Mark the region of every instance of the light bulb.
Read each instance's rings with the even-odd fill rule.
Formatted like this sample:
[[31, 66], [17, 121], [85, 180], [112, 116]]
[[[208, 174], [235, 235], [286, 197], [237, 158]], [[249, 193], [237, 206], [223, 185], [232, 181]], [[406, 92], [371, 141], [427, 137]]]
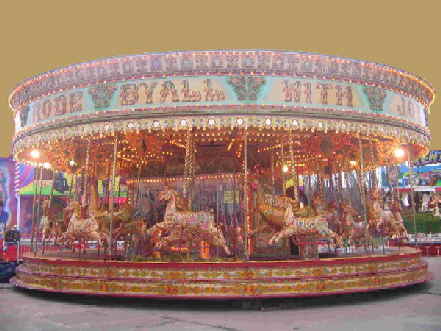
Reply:
[[404, 149], [402, 148], [398, 148], [394, 150], [394, 155], [396, 158], [400, 158], [404, 157], [405, 153]]
[[35, 149], [31, 151], [30, 154], [32, 158], [36, 159], [40, 157], [40, 151]]

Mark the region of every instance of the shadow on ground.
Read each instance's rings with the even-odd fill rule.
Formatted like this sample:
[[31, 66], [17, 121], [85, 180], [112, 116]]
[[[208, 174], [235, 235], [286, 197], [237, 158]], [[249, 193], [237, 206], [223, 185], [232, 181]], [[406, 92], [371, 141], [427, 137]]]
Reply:
[[203, 311], [218, 310], [228, 311], [237, 310], [278, 310], [287, 309], [320, 307], [332, 305], [337, 306], [364, 304], [374, 302], [385, 302], [412, 295], [419, 293], [429, 293], [432, 286], [430, 282], [396, 289], [381, 290], [373, 292], [333, 295], [317, 297], [261, 299], [235, 300], [175, 300], [140, 298], [125, 298], [98, 296], [78, 295], [54, 293], [50, 293], [39, 291], [16, 288], [15, 290], [35, 300], [58, 302], [70, 304], [90, 305], [104, 307], [120, 307], [138, 309], [155, 309], [159, 310], [164, 309], [177, 311], [190, 309]]

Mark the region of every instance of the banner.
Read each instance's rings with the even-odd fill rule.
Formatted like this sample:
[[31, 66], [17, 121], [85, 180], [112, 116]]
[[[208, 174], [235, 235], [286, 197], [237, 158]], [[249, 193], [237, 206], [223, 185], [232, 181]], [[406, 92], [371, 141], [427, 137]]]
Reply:
[[[223, 111], [235, 111], [234, 105], [261, 105], [278, 107], [275, 111], [282, 109], [289, 111], [306, 108], [348, 112], [369, 113], [378, 116], [382, 115], [409, 121], [421, 126], [426, 126], [425, 107], [414, 99], [389, 90], [352, 83], [303, 78], [257, 76], [216, 76], [175, 77], [171, 78], [134, 80], [103, 84], [87, 88], [80, 88], [42, 98], [32, 103], [16, 115], [15, 124], [17, 131], [56, 120], [64, 122], [86, 115], [93, 117], [100, 116], [109, 116], [113, 113], [140, 111], [150, 113], [158, 111], [178, 115], [180, 110], [188, 111], [189, 107], [202, 115], [210, 106]], [[252, 111], [258, 114], [261, 110], [257, 109]]]
[[441, 163], [441, 150], [431, 150], [425, 157], [421, 158], [414, 162], [414, 165], [417, 166], [427, 165], [430, 164]]

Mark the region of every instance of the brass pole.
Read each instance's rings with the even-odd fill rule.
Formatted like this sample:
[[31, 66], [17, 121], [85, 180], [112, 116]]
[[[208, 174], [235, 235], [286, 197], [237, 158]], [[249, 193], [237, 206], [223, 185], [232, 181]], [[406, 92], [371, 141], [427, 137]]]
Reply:
[[270, 155], [271, 168], [271, 172], [272, 190], [272, 195], [275, 196], [275, 182], [274, 161], [274, 157], [272, 151]]
[[91, 141], [89, 138], [86, 152], [86, 156], [85, 167], [84, 172], [85, 172], [84, 176], [83, 185], [83, 193], [82, 202], [83, 208], [88, 202], [87, 197], [87, 193], [88, 175], [89, 167], [90, 155], [90, 151]]
[[245, 213], [244, 228], [245, 250], [245, 259], [249, 261], [250, 254], [249, 231], [249, 210], [248, 187], [248, 135], [247, 130], [245, 127], [244, 142], [244, 193]]
[[413, 166], [411, 158], [411, 150], [410, 146], [408, 146], [407, 151], [408, 158], [409, 172], [409, 184], [411, 195], [411, 200], [412, 212], [414, 229], [415, 237], [414, 235], [415, 241], [415, 242], [416, 247], [418, 243], [417, 240], [417, 234], [416, 217], [415, 198], [413, 182], [412, 176], [413, 178]]
[[359, 183], [363, 213], [364, 220], [367, 224], [368, 219], [367, 218], [366, 197], [365, 187], [364, 182], [364, 160], [363, 155], [362, 142], [360, 137], [358, 137], [360, 153], [360, 179]]
[[293, 186], [294, 198], [299, 204], [299, 196], [298, 192], [299, 178], [296, 169], [295, 165], [294, 152], [294, 143], [293, 134], [291, 130], [290, 137], [290, 144], [289, 149], [291, 161], [292, 170]]
[[41, 173], [38, 167], [34, 169], [34, 186], [33, 184], [34, 189], [33, 202], [32, 209], [31, 230], [32, 228], [31, 241], [31, 248], [33, 253], [36, 254], [35, 250], [34, 245], [36, 228], [35, 230], [36, 223], [35, 221], [36, 213], [37, 193], [39, 182], [39, 176]]
[[285, 179], [285, 174], [283, 170], [283, 168], [285, 164], [284, 146], [283, 140], [281, 143], [281, 170], [282, 188], [282, 192], [284, 196], [286, 194]]
[[36, 208], [36, 217], [38, 218], [37, 231], [37, 235], [35, 239], [35, 252], [34, 252], [36, 255], [38, 248], [38, 229], [40, 225], [41, 221], [40, 214], [41, 197], [42, 185], [42, 179], [43, 169], [44, 168], [40, 167], [40, 174], [38, 182], [38, 189], [37, 200], [38, 202]]
[[112, 250], [113, 246], [112, 239], [113, 224], [114, 210], [114, 187], [116, 168], [117, 157], [118, 141], [117, 137], [115, 137], [114, 144], [113, 156], [112, 165], [112, 170], [111, 179], [109, 185], [109, 204], [110, 218], [109, 233], [110, 259], [112, 259]]
[[52, 204], [52, 200], [54, 191], [54, 184], [56, 172], [53, 169], [52, 171], [52, 181], [50, 193], [49, 200], [48, 209], [50, 210]]

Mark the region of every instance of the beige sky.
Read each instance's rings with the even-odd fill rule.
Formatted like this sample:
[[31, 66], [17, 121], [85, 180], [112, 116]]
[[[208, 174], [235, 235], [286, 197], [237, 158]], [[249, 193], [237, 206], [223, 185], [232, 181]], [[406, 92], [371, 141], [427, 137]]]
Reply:
[[[410, 1], [287, 1], [126, 1], [0, 1], [0, 34], [2, 45], [0, 60], [0, 103], [2, 107], [0, 126], [0, 157], [9, 156], [13, 132], [13, 122], [8, 103], [8, 94], [22, 80], [42, 72], [74, 63], [110, 56], [157, 51], [200, 49], [279, 49], [316, 52], [384, 63], [417, 74], [432, 84], [437, 91], [441, 90], [441, 72], [439, 63], [441, 56], [439, 17], [441, 1], [416, 2]], [[433, 137], [432, 148], [441, 150], [441, 128], [437, 128], [441, 120], [441, 103], [438, 97], [431, 108], [430, 125]]]

